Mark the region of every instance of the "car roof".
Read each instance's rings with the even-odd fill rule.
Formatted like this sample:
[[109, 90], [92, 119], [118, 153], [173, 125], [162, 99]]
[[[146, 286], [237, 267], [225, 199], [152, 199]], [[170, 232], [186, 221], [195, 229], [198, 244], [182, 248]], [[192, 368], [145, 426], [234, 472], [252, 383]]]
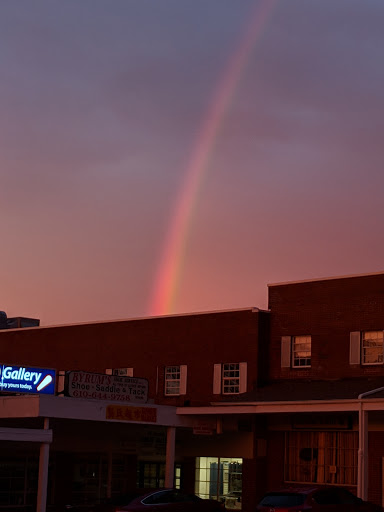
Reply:
[[318, 490], [323, 489], [326, 487], [316, 486], [294, 486], [290, 487], [281, 488], [273, 490], [272, 490], [265, 494], [283, 493], [288, 494], [310, 494], [315, 491]]

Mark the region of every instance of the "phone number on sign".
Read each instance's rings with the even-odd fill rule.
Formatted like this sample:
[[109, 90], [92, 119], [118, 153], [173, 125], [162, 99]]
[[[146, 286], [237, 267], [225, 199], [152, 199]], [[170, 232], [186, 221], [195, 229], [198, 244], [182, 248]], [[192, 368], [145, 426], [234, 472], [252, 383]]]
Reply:
[[130, 395], [110, 393], [100, 392], [95, 392], [97, 391], [92, 392], [85, 390], [73, 390], [71, 394], [76, 398], [80, 398], [97, 399], [102, 400], [123, 401], [128, 402], [132, 400], [132, 396]]

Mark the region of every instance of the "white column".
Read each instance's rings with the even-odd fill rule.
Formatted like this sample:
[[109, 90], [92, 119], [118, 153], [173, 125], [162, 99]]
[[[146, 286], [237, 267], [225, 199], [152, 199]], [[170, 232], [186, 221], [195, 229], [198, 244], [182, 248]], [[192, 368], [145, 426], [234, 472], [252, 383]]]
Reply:
[[[38, 483], [37, 506], [37, 512], [46, 512], [47, 491], [48, 483], [49, 452], [49, 443], [41, 443], [40, 447], [39, 468]], [[47, 430], [49, 429], [49, 419], [45, 417], [44, 422], [44, 429]]]
[[110, 449], [108, 452], [108, 456], [107, 479], [107, 498], [111, 498], [112, 494], [112, 462], [113, 464], [112, 452]]
[[384, 391], [384, 387], [380, 387], [369, 391], [364, 392], [358, 395], [359, 405], [359, 438], [358, 461], [358, 473], [357, 492], [357, 496], [366, 501], [368, 494], [368, 412], [364, 410], [364, 404], [362, 399], [368, 396]]
[[165, 487], [169, 488], [173, 488], [174, 484], [174, 476], [175, 454], [175, 449], [176, 427], [167, 427], [167, 433], [166, 456], [165, 481]]
[[367, 500], [368, 488], [368, 463], [367, 465], [368, 457], [368, 412], [363, 410], [363, 405], [360, 401], [359, 416], [359, 438], [358, 461], [358, 482], [357, 495], [364, 500]]

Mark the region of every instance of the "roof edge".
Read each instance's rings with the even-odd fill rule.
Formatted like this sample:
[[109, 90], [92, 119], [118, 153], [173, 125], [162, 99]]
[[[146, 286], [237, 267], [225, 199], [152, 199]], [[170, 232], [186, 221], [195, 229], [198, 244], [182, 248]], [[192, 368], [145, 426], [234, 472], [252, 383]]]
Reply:
[[179, 313], [164, 315], [138, 317], [118, 319], [71, 323], [65, 324], [40, 325], [40, 326], [20, 328], [10, 329], [5, 329], [0, 332], [21, 331], [32, 329], [45, 329], [69, 327], [90, 325], [103, 324], [108, 324], [126, 322], [156, 319], [191, 316], [207, 315], [214, 314], [221, 314], [235, 312], [244, 312], [248, 311], [253, 313], [264, 312], [268, 313], [271, 311], [249, 306], [251, 307], [238, 308], [219, 310], [190, 312], [188, 313]]
[[354, 274], [338, 276], [325, 277], [321, 278], [316, 278], [301, 280], [283, 282], [273, 283], [268, 283], [266, 287], [282, 286], [296, 284], [325, 281], [334, 280], [346, 279], [366, 277], [384, 275], [384, 270], [379, 272], [369, 273], [358, 274]]

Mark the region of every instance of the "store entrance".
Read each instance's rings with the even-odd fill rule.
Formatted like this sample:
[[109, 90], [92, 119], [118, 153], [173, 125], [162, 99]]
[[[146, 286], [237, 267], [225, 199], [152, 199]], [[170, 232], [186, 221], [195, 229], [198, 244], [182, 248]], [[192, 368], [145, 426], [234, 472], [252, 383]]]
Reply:
[[203, 457], [196, 457], [196, 469], [195, 492], [202, 498], [214, 499], [219, 501], [224, 502], [227, 510], [241, 510], [242, 506], [242, 458]]

